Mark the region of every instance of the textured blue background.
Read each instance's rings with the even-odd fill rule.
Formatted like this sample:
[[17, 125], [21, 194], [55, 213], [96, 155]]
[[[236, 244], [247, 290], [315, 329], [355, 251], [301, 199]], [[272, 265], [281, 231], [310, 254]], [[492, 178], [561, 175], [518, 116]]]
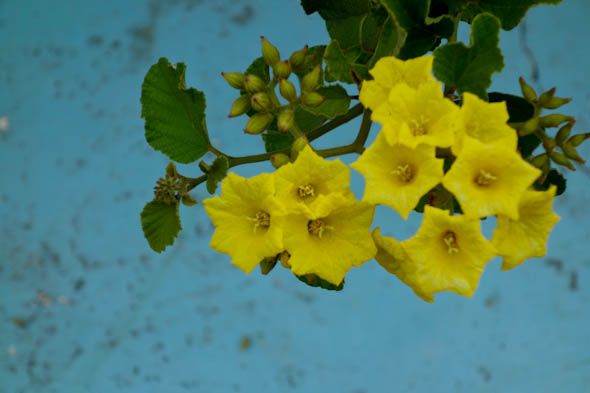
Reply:
[[[139, 227], [139, 211], [152, 196], [153, 181], [163, 174], [167, 159], [145, 143], [139, 100], [141, 83], [147, 70], [161, 56], [188, 64], [187, 83], [207, 93], [209, 129], [216, 145], [230, 154], [261, 151], [259, 139], [242, 135], [243, 120], [225, 117], [235, 94], [218, 74], [222, 71], [242, 71], [259, 52], [259, 35], [266, 35], [285, 55], [303, 46], [329, 42], [319, 16], [305, 17], [297, 1], [228, 0], [76, 1], [0, 1], [0, 116], [8, 116], [11, 127], [0, 135], [0, 392], [331, 392], [354, 393], [395, 392], [590, 392], [590, 339], [589, 172], [586, 166], [568, 174], [569, 192], [557, 200], [554, 207], [562, 219], [549, 239], [549, 255], [503, 273], [498, 258], [489, 264], [473, 299], [442, 293], [434, 305], [424, 303], [394, 277], [387, 274], [373, 261], [349, 273], [345, 290], [337, 294], [305, 286], [281, 268], [267, 277], [246, 276], [206, 246], [213, 231], [201, 206], [181, 210], [184, 230], [174, 247], [159, 255], [149, 250]], [[584, 0], [571, 0], [560, 6], [534, 8], [526, 18], [526, 27], [503, 33], [501, 43], [507, 63], [503, 73], [494, 77], [494, 89], [517, 94], [520, 74], [531, 80], [533, 58], [539, 70], [535, 88], [557, 86], [559, 95], [576, 98], [566, 109], [577, 118], [577, 131], [589, 131], [590, 89], [587, 23], [590, 7]], [[414, 234], [420, 218], [414, 213], [406, 224], [388, 210], [379, 208], [377, 222], [385, 233], [403, 239]], [[317, 143], [315, 148], [352, 139], [358, 121]], [[272, 169], [266, 164], [236, 168], [241, 176]], [[362, 178], [353, 174], [353, 190], [362, 196]], [[179, 168], [190, 176], [199, 174], [193, 165]], [[207, 196], [202, 186], [195, 194], [200, 200]], [[251, 339], [251, 345], [242, 351], [243, 338]], [[485, 224], [488, 235], [494, 223]], [[589, 158], [589, 147], [581, 150]]]

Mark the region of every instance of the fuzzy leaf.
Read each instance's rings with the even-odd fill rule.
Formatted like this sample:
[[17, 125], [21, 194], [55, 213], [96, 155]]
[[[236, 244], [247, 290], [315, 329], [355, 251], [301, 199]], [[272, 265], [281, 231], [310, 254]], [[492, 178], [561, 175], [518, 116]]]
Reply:
[[448, 85], [456, 88], [461, 93], [467, 91], [476, 94], [482, 98], [487, 99], [486, 89], [490, 86], [492, 74], [501, 71], [504, 65], [502, 54], [498, 46], [500, 23], [498, 19], [490, 14], [481, 14], [474, 19], [471, 28], [471, 45], [467, 48], [463, 43], [457, 42], [448, 43], [438, 48], [434, 52], [433, 72], [438, 79]]
[[154, 200], [146, 204], [140, 215], [143, 232], [151, 248], [158, 253], [162, 252], [166, 247], [173, 244], [175, 239], [182, 228], [179, 216], [178, 207], [178, 203], [169, 205]]
[[370, 70], [381, 57], [394, 55], [395, 57], [400, 53], [401, 49], [404, 45], [407, 35], [406, 31], [400, 27], [394, 19], [389, 16], [385, 21], [373, 56], [369, 64], [369, 68]]
[[206, 185], [207, 189], [210, 194], [214, 194], [217, 188], [217, 184], [225, 178], [227, 174], [229, 167], [229, 163], [228, 159], [224, 156], [218, 156], [211, 165], [208, 173]]
[[332, 119], [347, 112], [350, 104], [350, 99], [345, 89], [340, 85], [332, 85], [328, 86], [323, 86], [317, 89], [317, 92], [327, 99], [322, 104], [317, 107], [310, 107], [302, 106], [303, 109], [313, 114], [323, 116], [329, 119]]
[[196, 89], [185, 87], [185, 74], [186, 66], [182, 63], [178, 63], [173, 67], [166, 58], [161, 58], [158, 63], [152, 66], [146, 75], [142, 87], [141, 103], [142, 107], [142, 116], [145, 120], [145, 136], [147, 141], [155, 150], [159, 150], [173, 160], [182, 163], [190, 163], [195, 161], [206, 153], [209, 145], [205, 122], [205, 112], [206, 104], [204, 94]]
[[267, 130], [262, 136], [264, 143], [266, 152], [271, 152], [285, 149], [289, 148], [294, 140], [294, 138], [291, 133], [287, 132], [282, 132], [274, 130]]

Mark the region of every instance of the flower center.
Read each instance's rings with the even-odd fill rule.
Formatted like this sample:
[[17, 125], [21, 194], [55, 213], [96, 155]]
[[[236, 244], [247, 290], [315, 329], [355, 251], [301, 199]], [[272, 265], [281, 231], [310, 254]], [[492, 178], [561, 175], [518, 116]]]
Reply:
[[448, 231], [444, 234], [442, 239], [446, 246], [447, 246], [447, 250], [449, 254], [459, 253], [459, 250], [455, 233], [451, 231]]
[[256, 213], [255, 217], [248, 217], [249, 220], [254, 222], [254, 233], [256, 233], [257, 229], [262, 227], [263, 228], [268, 228], [270, 225], [270, 214], [264, 211], [261, 210]]
[[308, 223], [308, 229], [309, 233], [318, 237], [321, 239], [323, 234], [326, 230], [330, 230], [334, 228], [330, 226], [325, 224], [322, 220], [316, 219], [314, 220], [310, 220]]
[[298, 186], [298, 194], [301, 199], [305, 199], [307, 197], [314, 196], [315, 192], [314, 187], [310, 184], [305, 184], [307, 185]]
[[410, 182], [413, 178], [414, 175], [412, 169], [409, 164], [405, 164], [403, 165], [398, 165], [396, 169], [391, 172], [392, 173], [398, 176], [399, 179], [406, 183]]
[[482, 186], [486, 186], [497, 180], [497, 177], [493, 175], [493, 174], [482, 169], [480, 169], [479, 173], [474, 180], [477, 185]]
[[428, 128], [427, 130], [426, 124], [429, 120], [422, 114], [419, 115], [421, 116], [417, 119], [412, 119], [409, 123], [410, 130], [411, 130], [413, 135], [416, 136], [424, 135], [428, 133]]

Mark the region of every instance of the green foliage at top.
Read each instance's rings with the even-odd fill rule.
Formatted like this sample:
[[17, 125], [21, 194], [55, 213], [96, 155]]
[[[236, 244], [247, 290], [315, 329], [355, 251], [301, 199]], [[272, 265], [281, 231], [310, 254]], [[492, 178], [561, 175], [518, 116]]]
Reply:
[[494, 15], [501, 21], [501, 25], [504, 30], [511, 30], [518, 25], [529, 9], [534, 6], [542, 4], [555, 5], [561, 3], [561, 0], [481, 0], [476, 2], [465, 0], [445, 0], [450, 2], [455, 7], [461, 2], [460, 6], [465, 8], [463, 12], [463, 19], [469, 22], [478, 14], [484, 12], [488, 12]]
[[185, 73], [186, 67], [182, 62], [172, 66], [167, 59], [161, 58], [158, 63], [152, 66], [148, 72], [143, 82], [141, 99], [142, 109], [142, 116], [145, 120], [145, 136], [147, 141], [155, 150], [159, 150], [175, 161], [182, 163], [190, 163], [195, 161], [206, 153], [209, 145], [205, 122], [205, 111], [206, 105], [204, 93], [192, 88], [187, 89], [185, 85]]
[[323, 19], [328, 20], [345, 18], [351, 16], [360, 15], [369, 11], [371, 7], [371, 0], [302, 0], [301, 4], [307, 14], [311, 14], [315, 12], [319, 12]]
[[502, 53], [498, 46], [499, 38], [500, 23], [497, 18], [490, 14], [481, 14], [473, 20], [471, 31], [471, 44], [468, 48], [462, 42], [451, 42], [437, 48], [434, 52], [433, 72], [436, 77], [448, 86], [456, 88], [461, 93], [466, 91], [476, 94], [482, 98], [487, 99], [486, 89], [491, 85], [491, 74], [501, 71], [504, 65]]
[[155, 200], [146, 204], [140, 215], [143, 232], [151, 248], [158, 253], [163, 251], [168, 246], [173, 244], [175, 239], [182, 228], [178, 212], [179, 208], [178, 203], [166, 204]]

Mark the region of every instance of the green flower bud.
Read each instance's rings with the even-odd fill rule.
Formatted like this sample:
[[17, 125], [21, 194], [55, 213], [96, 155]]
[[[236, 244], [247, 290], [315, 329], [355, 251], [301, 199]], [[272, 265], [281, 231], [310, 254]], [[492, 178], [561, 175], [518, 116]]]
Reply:
[[283, 153], [277, 153], [273, 155], [272, 155], [270, 159], [270, 161], [274, 168], [277, 169], [286, 164], [290, 162], [290, 157]]
[[308, 54], [310, 55], [306, 55], [304, 61], [304, 68], [308, 68], [312, 66], [316, 61], [317, 59], [317, 55], [315, 54]]
[[265, 62], [268, 66], [272, 67], [280, 61], [280, 54], [276, 47], [273, 46], [265, 37], [261, 36], [262, 54]]
[[572, 98], [568, 98], [552, 97], [548, 102], [543, 105], [544, 108], [551, 109], [556, 109], [572, 101]]
[[562, 150], [566, 156], [567, 157], [581, 164], [585, 164], [585, 160], [581, 158], [574, 147], [569, 143], [565, 143], [561, 148], [562, 148]]
[[547, 153], [543, 153], [532, 158], [530, 161], [532, 165], [538, 168], [543, 168], [548, 160], [549, 159]]
[[325, 97], [320, 94], [316, 92], [309, 92], [304, 94], [301, 98], [301, 102], [305, 105], [311, 107], [316, 107], [322, 104], [326, 99]]
[[590, 139], [590, 133], [586, 133], [584, 134], [577, 134], [571, 137], [568, 141], [572, 146], [576, 147], [580, 145], [584, 140], [589, 139]]
[[288, 78], [291, 72], [291, 68], [287, 60], [283, 61], [281, 61], [276, 63], [273, 67], [273, 71], [275, 78], [279, 79]]
[[292, 109], [287, 108], [280, 113], [277, 119], [277, 123], [279, 131], [286, 132], [290, 130], [293, 126], [294, 122], [294, 113]]
[[177, 175], [177, 173], [175, 165], [173, 162], [171, 162], [167, 165], [166, 170], [166, 177], [169, 178], [175, 178]]
[[539, 105], [542, 107], [543, 107], [552, 99], [554, 94], [555, 94], [556, 89], [555, 87], [551, 89], [541, 94], [541, 95], [538, 100]]
[[576, 121], [572, 121], [560, 128], [556, 135], [556, 143], [561, 146], [564, 142], [569, 136], [572, 128]]
[[544, 136], [542, 141], [543, 143], [544, 148], [548, 151], [550, 151], [556, 147], [556, 141], [552, 138], [548, 136]]
[[557, 164], [569, 168], [569, 169], [574, 171], [576, 170], [572, 163], [570, 162], [566, 156], [554, 150], [550, 154], [551, 160]]
[[271, 113], [257, 113], [251, 117], [248, 121], [244, 132], [250, 134], [260, 134], [269, 126], [275, 116]]
[[520, 76], [519, 81], [520, 85], [523, 96], [528, 102], [533, 103], [534, 103], [537, 97], [536, 98], [536, 93], [532, 87], [526, 83], [524, 79]]
[[305, 47], [302, 49], [293, 53], [290, 57], [289, 59], [289, 63], [293, 71], [299, 71], [303, 69], [305, 61], [305, 57], [308, 50], [308, 46], [306, 44]]
[[245, 75], [240, 73], [232, 72], [233, 73], [228, 73], [222, 72], [221, 74], [231, 87], [240, 90], [244, 89], [244, 85]]
[[260, 92], [255, 94], [251, 98], [251, 104], [253, 109], [259, 112], [270, 112], [275, 108], [270, 97], [267, 93]]
[[540, 123], [538, 118], [531, 118], [519, 127], [519, 135], [522, 136], [528, 135], [533, 133], [539, 130], [540, 128]]
[[244, 83], [244, 87], [247, 92], [251, 93], [255, 93], [260, 92], [266, 90], [266, 84], [262, 79], [257, 76], [253, 74], [249, 74], [245, 76]]
[[204, 173], [209, 173], [211, 169], [211, 166], [205, 162], [204, 161], [200, 161], [198, 165], [199, 169]]
[[565, 122], [567, 122], [573, 120], [573, 117], [564, 115], [562, 114], [553, 114], [549, 115], [543, 116], [539, 118], [540, 126], [543, 127], [556, 127]]
[[316, 90], [320, 82], [321, 66], [317, 65], [308, 73], [302, 78], [301, 83], [301, 88], [302, 92], [312, 92]]
[[195, 198], [189, 194], [184, 194], [182, 197], [181, 202], [182, 200], [183, 205], [188, 206], [192, 206], [196, 204], [197, 204], [197, 202]]
[[291, 147], [291, 160], [294, 161], [297, 157], [300, 151], [307, 146], [309, 142], [308, 143], [307, 137], [304, 135], [297, 138], [296, 138]]
[[274, 268], [277, 263], [278, 259], [277, 257], [267, 257], [262, 260], [259, 265], [260, 267], [261, 274], [266, 275]]
[[281, 79], [279, 83], [279, 91], [282, 97], [286, 99], [287, 101], [292, 102], [296, 100], [297, 98], [297, 94], [295, 86], [292, 83], [285, 79]]
[[232, 105], [229, 116], [230, 118], [239, 116], [247, 112], [250, 108], [251, 107], [250, 102], [250, 97], [248, 94], [244, 94], [237, 98]]

